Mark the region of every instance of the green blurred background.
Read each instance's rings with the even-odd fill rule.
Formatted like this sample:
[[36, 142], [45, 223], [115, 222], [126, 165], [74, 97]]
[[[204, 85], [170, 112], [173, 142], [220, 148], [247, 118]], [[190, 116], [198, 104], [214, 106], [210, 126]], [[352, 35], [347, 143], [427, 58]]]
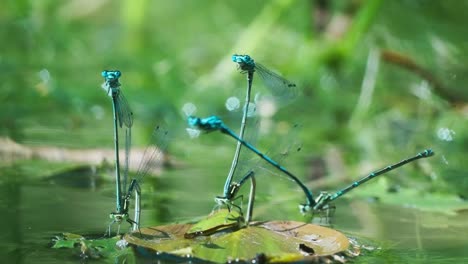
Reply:
[[[101, 69], [120, 69], [123, 73], [121, 83], [135, 115], [136, 130], [147, 130], [160, 120], [184, 124], [183, 105], [190, 101], [197, 106], [199, 115], [222, 114], [225, 100], [236, 91], [242, 94], [245, 81], [229, 58], [232, 53], [248, 54], [296, 82], [305, 95], [282, 112], [304, 125], [303, 137], [309, 157], [321, 159], [334, 149], [346, 165], [345, 172], [358, 172], [371, 165], [375, 167], [430, 147], [437, 153], [426, 169], [415, 173], [418, 177], [412, 185], [424, 184], [431, 189], [467, 196], [468, 183], [464, 155], [468, 145], [466, 101], [468, 94], [465, 84], [468, 77], [465, 64], [468, 48], [464, 11], [468, 1], [245, 1], [5, 1], [0, 12], [1, 25], [0, 90], [0, 134], [21, 143], [89, 147], [103, 144], [112, 145], [108, 142], [111, 108], [108, 99], [99, 87], [102, 82]], [[147, 142], [136, 134], [136, 146]], [[273, 119], [282, 117], [281, 110]]]
[[[247, 54], [296, 83], [304, 93], [295, 103], [282, 108], [272, 117], [263, 117], [272, 124], [258, 139], [260, 149], [267, 149], [282, 137], [281, 127], [286, 123], [299, 123], [304, 127], [299, 136], [303, 152], [287, 164], [316, 192], [321, 189], [334, 189], [375, 169], [432, 147], [437, 156], [397, 170], [378, 184], [363, 187], [366, 196], [378, 197], [389, 202], [394, 198], [380, 197], [389, 190], [398, 197], [399, 190], [411, 190], [410, 198], [404, 193], [392, 203], [404, 205], [421, 196], [434, 198], [417, 203], [416, 207], [436, 207], [441, 196], [440, 208], [466, 210], [466, 205], [458, 205], [468, 197], [466, 151], [468, 147], [468, 92], [466, 85], [468, 78], [468, 38], [466, 13], [468, 1], [425, 1], [333, 0], [217, 1], [79, 0], [59, 1], [5, 0], [0, 11], [0, 135], [26, 147], [51, 146], [73, 149], [112, 148], [111, 107], [109, 99], [100, 87], [103, 81], [100, 72], [104, 69], [122, 70], [122, 88], [135, 116], [134, 146], [144, 146], [154, 125], [160, 122], [169, 123], [176, 135], [169, 150], [173, 158], [181, 162], [184, 170], [170, 174], [198, 174], [191, 181], [176, 176], [155, 189], [165, 197], [191, 197], [196, 186], [210, 203], [214, 195], [221, 192], [223, 177], [209, 174], [212, 168], [225, 175], [234, 149], [234, 141], [221, 135], [205, 136], [192, 142], [184, 131], [186, 117], [182, 108], [188, 102], [195, 104], [199, 116], [217, 115], [226, 116], [225, 100], [233, 94], [242, 95], [246, 78], [239, 73], [229, 57], [234, 53]], [[49, 174], [58, 164], [36, 165], [12, 158], [16, 150], [4, 143], [1, 173], [5, 182], [21, 182]], [[175, 203], [190, 211], [184, 217], [203, 214], [206, 210], [187, 209], [190, 205], [175, 202], [163, 206], [155, 223], [172, 221], [174, 215], [164, 215]], [[236, 129], [239, 121], [233, 117], [226, 121]], [[253, 89], [263, 86], [256, 77]]]

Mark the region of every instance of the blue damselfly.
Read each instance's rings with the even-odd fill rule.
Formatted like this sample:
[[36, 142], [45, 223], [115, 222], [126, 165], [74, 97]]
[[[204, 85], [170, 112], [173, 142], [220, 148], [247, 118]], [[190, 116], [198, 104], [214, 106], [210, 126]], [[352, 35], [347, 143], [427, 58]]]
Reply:
[[[189, 125], [205, 132], [219, 131], [230, 136], [235, 139], [243, 145], [279, 170], [284, 173], [299, 185], [305, 194], [307, 199], [306, 203], [300, 205], [300, 211], [304, 213], [307, 212], [318, 213], [328, 209], [328, 205], [333, 201], [342, 196], [353, 189], [374, 178], [416, 160], [433, 156], [434, 152], [430, 149], [427, 149], [411, 157], [394, 164], [387, 166], [382, 169], [375, 171], [346, 187], [333, 194], [322, 192], [314, 199], [311, 191], [294, 175], [276, 161], [261, 152], [248, 142], [240, 138], [228, 127], [224, 123], [220, 118], [213, 116], [201, 119], [197, 117], [191, 116], [188, 120]], [[224, 196], [219, 198], [224, 198], [229, 199], [234, 196], [228, 193], [235, 191], [240, 187], [233, 185]]]
[[[232, 61], [236, 63], [241, 72], [247, 74], [247, 85], [246, 94], [240, 128], [238, 137], [243, 140], [247, 123], [247, 118], [252, 111], [251, 107], [257, 107], [251, 103], [251, 93], [254, 74], [256, 72], [258, 73], [266, 87], [271, 91], [276, 100], [280, 103], [291, 102], [297, 97], [297, 89], [296, 85], [277, 74], [269, 70], [264, 66], [256, 62], [248, 55], [242, 55], [234, 54], [232, 57]], [[242, 146], [241, 142], [238, 141], [233, 159], [224, 187], [224, 194], [229, 193], [229, 188], [231, 188], [233, 177], [236, 171]]]

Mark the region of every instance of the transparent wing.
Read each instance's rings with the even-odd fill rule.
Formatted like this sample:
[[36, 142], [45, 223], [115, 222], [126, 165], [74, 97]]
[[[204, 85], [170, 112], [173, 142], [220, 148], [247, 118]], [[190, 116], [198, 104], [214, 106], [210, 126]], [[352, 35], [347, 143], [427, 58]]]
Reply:
[[117, 96], [117, 110], [120, 128], [124, 124], [127, 128], [131, 128], [133, 124], [133, 114], [128, 103], [121, 90], [120, 90]]
[[125, 152], [124, 155], [123, 174], [123, 190], [127, 190], [128, 178], [129, 168], [130, 164], [131, 142], [131, 128], [129, 128], [125, 127], [124, 132], [125, 132], [124, 137], [125, 135], [124, 148]]
[[297, 86], [293, 83], [284, 78], [268, 69], [264, 66], [262, 64], [256, 63], [255, 69], [257, 74], [259, 75], [265, 85], [271, 92], [277, 101], [282, 104], [288, 104], [296, 100], [299, 94]]
[[[285, 160], [287, 158], [296, 153], [301, 151], [302, 145], [298, 139], [299, 133], [302, 127], [301, 125], [295, 124], [288, 131], [278, 142], [267, 151], [263, 153], [281, 165]], [[254, 171], [256, 176], [262, 175], [279, 175], [283, 177], [289, 178], [276, 168], [274, 167], [257, 155], [254, 154], [255, 158], [250, 158], [247, 163], [241, 165], [239, 166], [243, 169], [239, 170], [239, 175], [236, 175], [236, 178], [240, 178], [244, 176], [251, 171]], [[252, 152], [245, 148], [244, 152]]]
[[144, 177], [150, 172], [152, 168], [160, 168], [164, 163], [164, 158], [170, 139], [171, 134], [164, 125], [157, 125], [154, 129], [152, 134], [151, 143], [149, 146], [147, 146], [140, 161], [135, 179], [141, 183]]
[[[299, 139], [299, 134], [302, 128], [302, 126], [298, 124], [294, 124], [285, 135], [281, 137], [281, 140], [270, 149], [265, 154], [281, 165], [287, 158], [302, 150], [302, 144]], [[260, 159], [257, 166], [256, 165], [255, 170], [259, 170], [259, 169], [271, 171], [271, 173], [276, 174], [282, 175], [282, 173], [267, 162], [262, 159]], [[260, 172], [257, 173], [260, 174]]]
[[127, 190], [130, 157], [131, 149], [131, 131], [133, 123], [133, 114], [129, 106], [128, 102], [124, 96], [121, 90], [119, 88], [119, 92], [117, 96], [117, 112], [119, 124], [122, 129], [123, 126], [124, 136], [124, 161], [122, 173], [123, 177], [123, 190]]

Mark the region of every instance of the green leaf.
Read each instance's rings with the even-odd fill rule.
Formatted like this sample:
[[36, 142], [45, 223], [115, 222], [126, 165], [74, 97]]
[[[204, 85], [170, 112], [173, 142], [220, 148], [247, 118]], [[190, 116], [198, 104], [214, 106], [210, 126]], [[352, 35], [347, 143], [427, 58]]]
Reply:
[[193, 238], [197, 236], [205, 236], [210, 235], [216, 232], [227, 229], [237, 229], [241, 227], [244, 223], [244, 219], [240, 213], [236, 210], [230, 211], [226, 209], [222, 209], [212, 213], [206, 218], [193, 225], [184, 235], [185, 238]]
[[[237, 259], [246, 260], [254, 258], [259, 254], [264, 254], [269, 261], [295, 261], [303, 259], [306, 255], [321, 256], [332, 255], [347, 250], [349, 246], [349, 241], [346, 236], [335, 230], [311, 224], [291, 221], [271, 221], [267, 222], [254, 222], [250, 225], [237, 230], [223, 229], [206, 236], [197, 236], [191, 240], [183, 237], [194, 226], [189, 224], [180, 224], [160, 226], [141, 229], [141, 234], [137, 232], [126, 235], [125, 239], [131, 244], [158, 252], [163, 252], [183, 256], [189, 255], [209, 261], [220, 262], [225, 262], [231, 259]], [[214, 221], [215, 225], [220, 222]], [[218, 215], [214, 217], [219, 220]]]
[[71, 233], [64, 233], [60, 236], [58, 236], [52, 241], [54, 242], [52, 246], [52, 248], [73, 248], [83, 240], [86, 239], [80, 235], [75, 234]]

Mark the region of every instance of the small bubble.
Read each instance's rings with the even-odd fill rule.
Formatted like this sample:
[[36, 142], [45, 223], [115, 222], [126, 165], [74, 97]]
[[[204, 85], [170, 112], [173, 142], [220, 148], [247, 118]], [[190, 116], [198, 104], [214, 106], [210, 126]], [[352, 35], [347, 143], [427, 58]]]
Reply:
[[226, 109], [230, 111], [234, 111], [238, 109], [239, 109], [240, 105], [240, 100], [236, 97], [232, 96], [227, 99], [225, 105]]
[[183, 105], [182, 110], [186, 116], [190, 116], [194, 114], [195, 114], [195, 113], [197, 109], [197, 108], [193, 103], [189, 102], [188, 102]]
[[40, 79], [41, 79], [42, 82], [47, 83], [50, 81], [51, 75], [50, 77], [50, 73], [47, 69], [44, 69], [40, 70], [38, 74]]
[[429, 85], [427, 81], [423, 81], [420, 83], [412, 86], [412, 93], [418, 97], [422, 99], [429, 99], [431, 95], [431, 90], [429, 89]]
[[444, 141], [453, 141], [453, 135], [457, 134], [452, 130], [448, 128], [440, 128], [437, 132], [437, 134], [438, 138]]
[[91, 111], [93, 114], [96, 120], [102, 120], [104, 117], [104, 111], [103, 107], [96, 105], [95, 105], [91, 107]]
[[164, 75], [168, 73], [171, 70], [172, 66], [170, 62], [166, 60], [162, 60], [153, 64], [153, 71], [158, 75]]
[[46, 69], [41, 69], [37, 74], [40, 80], [40, 82], [39, 83], [35, 85], [36, 90], [43, 96], [48, 95], [53, 88], [50, 84], [51, 78], [49, 71]]
[[259, 104], [259, 112], [262, 117], [271, 117], [277, 112], [277, 108], [276, 103], [272, 100], [266, 99], [262, 99], [264, 100], [259, 101], [258, 106]]
[[189, 134], [190, 138], [197, 138], [200, 134], [201, 133], [200, 130], [191, 128], [186, 128], [187, 133]]
[[443, 160], [444, 164], [448, 165], [449, 163], [444, 154], [442, 157], [442, 162]]

